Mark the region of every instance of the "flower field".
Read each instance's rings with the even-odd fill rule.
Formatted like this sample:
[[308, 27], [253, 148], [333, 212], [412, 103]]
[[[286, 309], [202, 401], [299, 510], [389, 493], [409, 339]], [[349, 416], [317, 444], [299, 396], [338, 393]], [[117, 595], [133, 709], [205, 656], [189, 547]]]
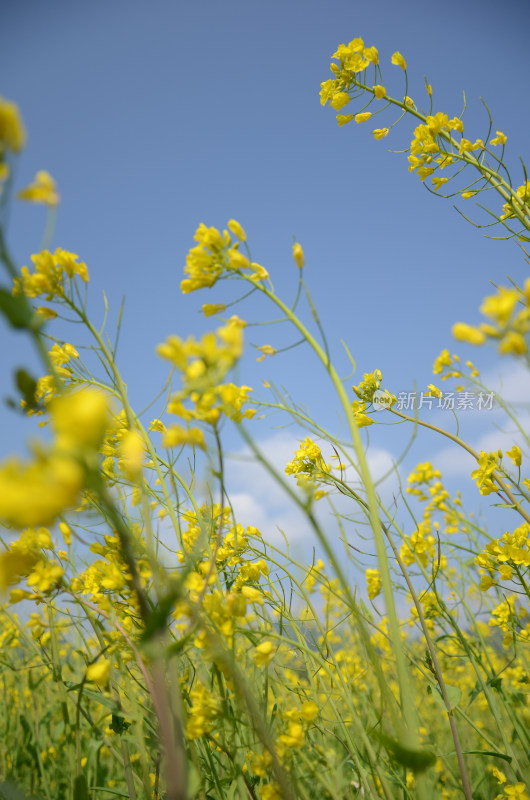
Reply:
[[[291, 263], [294, 300], [286, 300], [274, 290], [274, 266], [258, 263], [242, 219], [199, 224], [188, 252], [180, 286], [184, 296], [209, 288], [203, 316], [214, 319], [210, 332], [193, 337], [170, 322], [166, 339], [152, 347], [167, 370], [167, 382], [155, 390], [157, 414], [135, 408], [116, 362], [117, 332], [95, 323], [88, 312], [90, 265], [63, 247], [28, 251], [26, 267], [13, 263], [6, 223], [0, 227], [0, 311], [8, 324], [36, 346], [42, 368], [39, 376], [22, 367], [16, 372], [17, 407], [42, 428], [27, 457], [13, 457], [0, 464], [0, 800], [110, 800], [115, 797], [178, 800], [316, 800], [320, 798], [530, 800], [530, 616], [530, 433], [514, 408], [497, 393], [496, 403], [514, 437], [511, 446], [477, 451], [461, 437], [456, 412], [448, 429], [433, 424], [421, 409], [410, 409], [379, 369], [345, 380], [333, 359], [311, 290], [310, 253], [294, 240]], [[408, 97], [407, 59], [399, 52], [383, 56], [359, 37], [338, 46], [320, 90], [321, 103], [347, 131], [385, 143], [395, 127], [411, 133], [402, 168], [436, 197], [479, 205], [492, 232], [527, 261], [530, 236], [530, 184], [523, 164], [516, 182], [504, 162], [509, 138], [490, 121], [481, 138], [466, 129], [465, 115], [439, 108], [427, 80], [423, 98]], [[447, 389], [484, 405], [493, 395], [473, 363], [452, 348], [491, 347], [503, 358], [529, 368], [530, 278], [521, 286], [509, 280], [486, 295], [477, 281], [477, 311], [469, 308], [469, 323], [450, 318], [452, 341], [433, 361], [433, 382], [421, 392], [425, 407], [442, 406]], [[308, 350], [340, 420], [340, 432], [326, 429], [271, 379], [260, 391], [245, 384], [241, 366], [247, 326], [258, 323], [283, 324], [287, 350], [292, 336]], [[252, 455], [302, 517], [314, 554], [303, 562], [294, 550], [266, 537], [255, 525], [242, 525], [232, 498], [224, 435], [230, 426], [239, 432]], [[386, 423], [425, 433], [475, 460], [461, 492], [448, 489], [438, 465], [424, 460], [407, 474], [395, 462], [396, 491], [389, 503], [369, 467], [368, 435]], [[14, 190], [14, 165], [24, 149], [26, 134], [21, 111], [13, 101], [0, 98], [0, 180], [2, 211], [15, 201], [43, 204], [52, 223], [60, 200], [55, 178], [42, 169], [25, 189]], [[257, 445], [253, 426], [273, 413], [303, 432], [290, 461], [279, 471]], [[474, 513], [469, 494], [492, 501], [502, 525]], [[259, 296], [267, 318], [244, 317], [247, 298]], [[257, 358], [267, 366], [282, 350], [264, 342]], [[58, 320], [71, 326], [68, 342], [53, 332]], [[399, 76], [403, 91], [393, 96], [387, 86]], [[356, 368], [346, 348], [347, 368]]]

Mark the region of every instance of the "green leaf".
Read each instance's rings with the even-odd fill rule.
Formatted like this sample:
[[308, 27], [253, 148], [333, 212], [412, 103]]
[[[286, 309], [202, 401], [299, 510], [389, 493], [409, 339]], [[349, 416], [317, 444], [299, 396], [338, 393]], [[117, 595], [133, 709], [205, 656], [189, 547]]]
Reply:
[[24, 369], [20, 368], [15, 371], [15, 379], [17, 387], [28, 407], [35, 410], [41, 408], [40, 404], [36, 399], [37, 381]]
[[436, 755], [431, 751], [408, 748], [384, 734], [374, 731], [372, 734], [385, 748], [392, 757], [400, 764], [416, 773], [421, 773], [433, 765], [436, 760]]
[[[29, 797], [19, 789], [13, 783], [9, 782], [2, 782], [0, 785], [0, 800], [29, 800]], [[38, 800], [34, 795], [31, 800]]]
[[13, 296], [11, 292], [4, 287], [0, 287], [0, 312], [14, 329], [36, 329], [35, 314], [24, 296]]
[[141, 638], [143, 642], [147, 642], [166, 628], [167, 619], [173, 608], [177, 596], [175, 592], [171, 592], [161, 599], [157, 607], [153, 610], [147, 622]]
[[500, 677], [496, 677], [487, 681], [487, 684], [497, 691], [500, 691], [502, 684], [502, 678]]
[[193, 764], [188, 764], [188, 797], [195, 797], [201, 789], [201, 779], [199, 774], [197, 770]]
[[[83, 698], [91, 699], [100, 704], [112, 710], [112, 713], [118, 714], [122, 711], [119, 705], [114, 699], [96, 691], [89, 690], [85, 688], [83, 691]], [[74, 691], [80, 688], [81, 685], [69, 682], [65, 682], [65, 685], [68, 691]]]
[[463, 755], [481, 755], [489, 757], [497, 757], [502, 759], [510, 763], [512, 762], [512, 757], [505, 754], [494, 751], [470, 750], [472, 751], [463, 751]]
[[130, 728], [131, 724], [125, 721], [124, 717], [118, 714], [113, 713], [110, 728], [115, 734], [121, 735]]
[[84, 774], [80, 774], [74, 779], [73, 796], [74, 800], [88, 800], [89, 797], [88, 792], [87, 780]]

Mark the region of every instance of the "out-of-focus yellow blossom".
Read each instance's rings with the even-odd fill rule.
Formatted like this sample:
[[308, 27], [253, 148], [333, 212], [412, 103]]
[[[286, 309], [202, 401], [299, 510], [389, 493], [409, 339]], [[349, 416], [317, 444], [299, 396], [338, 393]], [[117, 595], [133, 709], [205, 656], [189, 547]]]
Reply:
[[282, 797], [279, 784], [275, 783], [268, 783], [260, 786], [260, 792], [262, 800], [281, 800]]
[[371, 119], [372, 113], [370, 112], [363, 112], [355, 115], [355, 119], [356, 123], [362, 123], [367, 121]]
[[522, 454], [520, 448], [515, 444], [510, 450], [506, 451], [506, 455], [513, 461], [516, 466], [520, 466], [522, 462]]
[[507, 784], [504, 788], [504, 794], [496, 797], [495, 800], [530, 800], [530, 796], [526, 790], [526, 784], [522, 782], [519, 782], [515, 784]]
[[375, 85], [373, 88], [374, 94], [377, 99], [381, 99], [385, 98], [387, 93], [385, 87], [381, 85]]
[[121, 440], [119, 448], [119, 465], [123, 472], [132, 480], [136, 479], [141, 475], [143, 463], [145, 456], [145, 445], [141, 434], [136, 430], [128, 430]]
[[90, 389], [81, 389], [54, 398], [50, 405], [52, 420], [52, 426], [56, 435], [58, 448], [66, 451], [81, 448], [96, 451], [102, 443], [105, 432], [110, 420], [109, 399], [102, 391]]
[[469, 325], [465, 323], [454, 323], [452, 330], [453, 337], [459, 341], [464, 341], [474, 345], [479, 345], [483, 344], [486, 338], [484, 332], [480, 329]]
[[108, 684], [110, 675], [111, 661], [105, 658], [100, 658], [99, 660], [87, 667], [86, 676], [87, 681], [93, 683], [102, 688], [106, 687]]
[[290, 722], [287, 733], [279, 735], [279, 740], [285, 747], [292, 748], [302, 748], [305, 742], [305, 735], [304, 730], [301, 724], [296, 722]]
[[247, 238], [246, 233], [240, 223], [233, 219], [230, 219], [227, 224], [228, 229], [242, 242], [245, 242]]
[[266, 356], [273, 356], [278, 352], [275, 348], [270, 345], [266, 344], [266, 345], [259, 346], [255, 348], [262, 352], [261, 356], [257, 358], [257, 361], [260, 362], [264, 360]]
[[256, 666], [261, 667], [268, 665], [273, 659], [276, 653], [276, 646], [270, 641], [264, 641], [255, 647], [252, 656]]
[[350, 114], [346, 115], [337, 115], [336, 119], [339, 126], [340, 127], [341, 127], [350, 122], [354, 119], [354, 115], [353, 114]]
[[202, 311], [205, 317], [209, 317], [221, 312], [226, 309], [226, 305], [222, 303], [215, 304], [202, 304]]
[[379, 129], [374, 129], [372, 132], [376, 140], [379, 140], [387, 136], [389, 132], [389, 128], [383, 128]]
[[475, 191], [471, 190], [469, 191], [465, 191], [461, 193], [461, 197], [465, 200], [473, 197], [478, 193]]
[[164, 423], [159, 419], [153, 419], [150, 424], [148, 430], [151, 431], [156, 431], [161, 433], [165, 433], [166, 429], [166, 427]]
[[60, 581], [64, 573], [64, 569], [59, 564], [41, 560], [33, 568], [27, 578], [27, 582], [28, 586], [33, 587], [40, 592], [45, 593], [56, 587]]
[[20, 528], [42, 524], [51, 524], [60, 512], [75, 505], [84, 481], [84, 471], [80, 463], [74, 460], [68, 454], [53, 453], [38, 455], [32, 463], [24, 464], [13, 458], [6, 461], [0, 467], [0, 518], [5, 524]]
[[4, 591], [12, 584], [17, 582], [21, 576], [29, 574], [35, 564], [39, 559], [39, 555], [34, 552], [25, 552], [13, 549], [0, 553], [0, 591]]
[[402, 54], [398, 50], [392, 55], [391, 62], [394, 65], [400, 66], [403, 71], [407, 70], [407, 64], [405, 59]]
[[378, 569], [367, 569], [365, 573], [366, 580], [367, 586], [367, 590], [369, 599], [373, 599], [379, 595], [381, 591], [382, 585], [380, 574]]
[[300, 714], [306, 722], [312, 722], [318, 715], [320, 710], [318, 706], [315, 702], [311, 700], [303, 703], [301, 707]]
[[21, 200], [36, 203], [41, 203], [53, 207], [57, 206], [60, 200], [55, 181], [51, 175], [45, 170], [42, 170], [37, 172], [32, 183], [17, 193], [17, 198]]
[[498, 351], [501, 354], [524, 355], [528, 349], [527, 343], [524, 336], [520, 333], [516, 331], [509, 331], [499, 340]]
[[520, 296], [518, 291], [513, 288], [499, 287], [497, 294], [486, 297], [483, 302], [480, 308], [481, 313], [485, 316], [496, 322], [499, 326], [503, 326], [507, 324], [514, 311]]
[[186, 429], [178, 425], [173, 425], [168, 428], [165, 433], [162, 442], [163, 446], [168, 448], [186, 445], [196, 446], [204, 450], [206, 448], [203, 431], [198, 428], [190, 428]]
[[297, 242], [294, 242], [292, 250], [294, 259], [296, 266], [300, 269], [304, 268], [305, 260], [304, 253], [301, 245]]
[[17, 153], [23, 149], [26, 141], [26, 134], [24, 126], [18, 106], [13, 102], [7, 100], [0, 96], [0, 149], [5, 148]]

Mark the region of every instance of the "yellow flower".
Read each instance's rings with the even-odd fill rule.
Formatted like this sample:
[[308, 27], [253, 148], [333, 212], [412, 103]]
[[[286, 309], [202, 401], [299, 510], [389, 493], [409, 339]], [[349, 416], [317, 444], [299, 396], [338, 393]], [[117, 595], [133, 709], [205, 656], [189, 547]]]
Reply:
[[232, 219], [228, 221], [228, 228], [240, 241], [245, 242], [247, 238], [246, 233], [240, 224], [236, 220]]
[[356, 123], [362, 123], [367, 121], [371, 118], [372, 114], [371, 112], [363, 112], [355, 115], [355, 119]]
[[45, 560], [41, 560], [32, 570], [27, 579], [28, 586], [34, 587], [40, 592], [47, 592], [56, 587], [64, 573], [64, 569], [58, 564]]
[[[82, 389], [78, 391], [68, 393], [55, 398], [50, 405], [52, 417], [52, 425], [57, 437], [57, 442], [62, 448], [69, 449], [77, 447], [86, 448], [90, 450], [97, 450], [102, 442], [104, 434], [110, 420], [109, 402], [107, 396], [101, 391], [89, 389]], [[72, 357], [77, 352], [72, 347]]]
[[145, 450], [143, 439], [139, 432], [135, 430], [128, 430], [124, 435], [120, 443], [119, 452], [120, 459], [119, 464], [125, 474], [131, 479], [137, 478], [141, 473]]
[[178, 425], [175, 425], [168, 428], [165, 434], [162, 442], [163, 446], [168, 448], [183, 445], [188, 445], [197, 446], [204, 450], [206, 447], [202, 430], [195, 428], [186, 429]]
[[407, 64], [405, 59], [402, 54], [398, 50], [392, 55], [391, 62], [394, 65], [400, 66], [403, 70], [407, 70]]
[[437, 398], [439, 398], [443, 396], [443, 392], [433, 384], [429, 384], [427, 388], [428, 388], [428, 394]]
[[432, 184], [433, 182], [435, 188], [433, 189], [436, 191], [444, 184], [448, 182], [448, 179], [444, 177], [438, 177], [436, 176], [432, 178]]
[[384, 86], [380, 85], [375, 85], [373, 88], [374, 94], [377, 99], [382, 99], [386, 97], [386, 89]]
[[287, 734], [283, 734], [279, 736], [279, 741], [287, 747], [294, 748], [299, 748], [303, 746], [305, 742], [305, 736], [303, 728], [300, 723], [290, 722]]
[[39, 558], [38, 554], [31, 552], [26, 552], [15, 549], [0, 553], [0, 591], [4, 590], [12, 584], [17, 582], [20, 577], [29, 573]]
[[87, 667], [86, 676], [87, 681], [94, 683], [98, 686], [103, 688], [108, 684], [110, 673], [111, 663], [109, 659], [101, 658], [96, 662]]
[[33, 182], [23, 189], [19, 191], [17, 195], [18, 199], [36, 203], [42, 203], [51, 207], [57, 206], [59, 202], [60, 197], [57, 191], [56, 184], [53, 178], [47, 171], [42, 170], [37, 172]]
[[452, 334], [454, 338], [460, 341], [464, 341], [474, 345], [480, 345], [484, 343], [486, 337], [483, 331], [475, 327], [468, 325], [465, 323], [456, 323], [452, 329]]
[[519, 292], [515, 289], [500, 286], [497, 294], [486, 297], [481, 305], [480, 310], [484, 315], [496, 321], [498, 325], [503, 326], [507, 324], [516, 306], [519, 299]]
[[372, 133], [373, 133], [375, 140], [379, 140], [387, 136], [389, 132], [389, 128], [383, 128], [381, 129], [374, 129]]
[[494, 138], [490, 140], [490, 145], [494, 146], [502, 144], [503, 145], [505, 144], [507, 140], [507, 136], [502, 131], [498, 130], [496, 132], [497, 136]]
[[343, 125], [347, 124], [353, 120], [354, 116], [353, 114], [349, 114], [347, 115], [337, 115], [336, 119], [339, 126], [340, 127], [345, 126]]
[[350, 96], [347, 92], [337, 92], [333, 97], [330, 104], [333, 109], [339, 111], [346, 105], [350, 102], [352, 98]]
[[72, 536], [70, 526], [64, 522], [60, 522], [58, 527], [63, 536], [64, 541], [66, 545], [70, 545], [72, 541]]
[[17, 153], [24, 147], [26, 138], [25, 130], [18, 107], [15, 103], [6, 100], [0, 96], [0, 150], [2, 145], [3, 146]]
[[509, 331], [504, 335], [499, 343], [498, 349], [499, 353], [504, 354], [524, 355], [527, 351], [527, 344], [523, 335], [515, 331]]
[[296, 241], [292, 248], [293, 256], [296, 266], [300, 269], [302, 269], [305, 263], [304, 253], [301, 245]]
[[270, 641], [263, 641], [255, 648], [252, 656], [255, 663], [258, 667], [266, 666], [271, 662], [275, 655], [276, 651], [274, 644]]
[[506, 455], [513, 461], [516, 466], [520, 466], [522, 462], [522, 454], [520, 449], [518, 446], [514, 445], [511, 450], [506, 451]]
[[278, 352], [275, 348], [268, 344], [255, 348], [263, 353], [261, 356], [257, 358], [257, 361], [260, 362], [264, 360], [266, 356], [273, 356]]
[[369, 599], [373, 599], [381, 593], [382, 583], [380, 575], [379, 570], [375, 569], [367, 569], [365, 575], [366, 578], [368, 595]]
[[301, 715], [304, 720], [308, 722], [312, 722], [318, 715], [319, 711], [319, 707], [317, 705], [314, 701], [307, 701], [302, 704], [301, 711]]
[[202, 304], [202, 311], [205, 317], [209, 317], [221, 312], [226, 309], [226, 305], [222, 303], [216, 304]]
[[466, 191], [461, 193], [462, 200], [463, 199], [469, 199], [477, 194], [477, 192], [472, 190], [468, 191]]

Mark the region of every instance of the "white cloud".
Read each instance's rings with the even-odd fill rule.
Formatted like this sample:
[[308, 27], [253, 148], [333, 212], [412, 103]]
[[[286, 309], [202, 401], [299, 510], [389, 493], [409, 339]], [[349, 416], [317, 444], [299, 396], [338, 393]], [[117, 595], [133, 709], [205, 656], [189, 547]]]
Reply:
[[[265, 540], [277, 545], [284, 544], [283, 531], [289, 543], [315, 543], [315, 536], [310, 523], [279, 483], [256, 458], [249, 447], [247, 445], [226, 459], [227, 486], [237, 519], [243, 525], [253, 524], [261, 530]], [[258, 450], [281, 476], [285, 477], [290, 487], [296, 491], [295, 479], [284, 476], [285, 465], [291, 460], [300, 443], [300, 437], [283, 431], [257, 443]], [[368, 466], [375, 481], [381, 480], [387, 473], [392, 472], [394, 460], [390, 452], [382, 448], [373, 448], [368, 451]], [[324, 500], [314, 506], [317, 516], [328, 532], [332, 526], [334, 536], [338, 529], [334, 522], [330, 525], [329, 510]], [[397, 479], [393, 473], [378, 488], [384, 502], [390, 502], [397, 487]], [[339, 512], [346, 513], [351, 509], [351, 500], [338, 494], [333, 500]], [[345, 469], [345, 479], [357, 484], [358, 480], [352, 467]], [[324, 457], [330, 457], [323, 443]]]

